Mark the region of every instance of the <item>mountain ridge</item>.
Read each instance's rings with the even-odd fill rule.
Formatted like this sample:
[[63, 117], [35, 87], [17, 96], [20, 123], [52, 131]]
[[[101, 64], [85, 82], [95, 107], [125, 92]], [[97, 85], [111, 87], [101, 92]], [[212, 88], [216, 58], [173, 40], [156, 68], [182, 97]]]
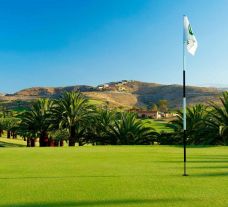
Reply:
[[[115, 107], [123, 107], [130, 108], [136, 106], [143, 107], [147, 106], [148, 107], [162, 99], [167, 99], [171, 108], [176, 108], [181, 106], [182, 102], [182, 86], [177, 84], [172, 84], [168, 85], [164, 84], [135, 81], [121, 80], [123, 81], [112, 82], [99, 85], [95, 87], [87, 85], [80, 85], [61, 87], [37, 87], [27, 88], [16, 92], [12, 94], [1, 95], [0, 98], [1, 101], [30, 101], [39, 98], [56, 98], [60, 96], [64, 91], [80, 91], [88, 97], [93, 100], [105, 102]], [[205, 103], [209, 101], [218, 101], [218, 97], [221, 93], [221, 89], [211, 87], [186, 86], [188, 104]]]

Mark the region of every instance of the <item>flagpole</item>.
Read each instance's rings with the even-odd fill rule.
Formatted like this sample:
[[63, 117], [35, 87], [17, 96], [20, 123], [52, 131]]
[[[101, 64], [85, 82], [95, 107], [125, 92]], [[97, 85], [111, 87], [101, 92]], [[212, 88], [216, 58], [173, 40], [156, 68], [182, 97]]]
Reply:
[[[185, 46], [186, 42], [185, 37], [184, 25], [183, 27], [183, 139], [184, 155], [184, 172], [183, 176], [187, 176], [186, 164], [187, 160], [186, 159], [186, 76], [185, 78], [186, 73], [185, 71], [186, 63]], [[184, 22], [184, 17], [183, 20]]]

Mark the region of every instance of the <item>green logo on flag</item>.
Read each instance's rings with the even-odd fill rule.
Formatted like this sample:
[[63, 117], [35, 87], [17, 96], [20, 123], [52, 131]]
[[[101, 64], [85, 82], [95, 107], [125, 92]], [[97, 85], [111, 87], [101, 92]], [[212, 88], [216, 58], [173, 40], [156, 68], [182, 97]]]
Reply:
[[194, 35], [191, 27], [189, 23], [188, 30], [190, 35]]

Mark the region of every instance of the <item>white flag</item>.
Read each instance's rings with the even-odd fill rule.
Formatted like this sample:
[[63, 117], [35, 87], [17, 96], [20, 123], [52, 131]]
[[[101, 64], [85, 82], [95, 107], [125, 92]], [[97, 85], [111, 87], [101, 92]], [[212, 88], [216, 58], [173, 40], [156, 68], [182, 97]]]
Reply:
[[198, 45], [197, 41], [195, 37], [192, 29], [187, 16], [184, 16], [184, 36], [185, 40], [184, 41], [186, 42], [187, 50], [191, 55], [195, 55], [195, 53], [197, 49]]

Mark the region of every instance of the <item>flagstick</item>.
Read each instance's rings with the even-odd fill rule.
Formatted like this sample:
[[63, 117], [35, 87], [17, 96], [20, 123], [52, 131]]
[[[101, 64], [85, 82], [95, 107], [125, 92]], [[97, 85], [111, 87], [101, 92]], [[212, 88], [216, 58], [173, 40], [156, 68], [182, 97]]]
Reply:
[[186, 165], [186, 87], [185, 70], [185, 63], [186, 65], [185, 61], [186, 57], [185, 56], [185, 35], [183, 30], [183, 137], [184, 153], [184, 172], [183, 176], [187, 176]]
[[184, 153], [184, 172], [183, 176], [187, 176], [186, 167], [186, 93], [185, 78], [185, 70], [183, 70], [183, 137]]

